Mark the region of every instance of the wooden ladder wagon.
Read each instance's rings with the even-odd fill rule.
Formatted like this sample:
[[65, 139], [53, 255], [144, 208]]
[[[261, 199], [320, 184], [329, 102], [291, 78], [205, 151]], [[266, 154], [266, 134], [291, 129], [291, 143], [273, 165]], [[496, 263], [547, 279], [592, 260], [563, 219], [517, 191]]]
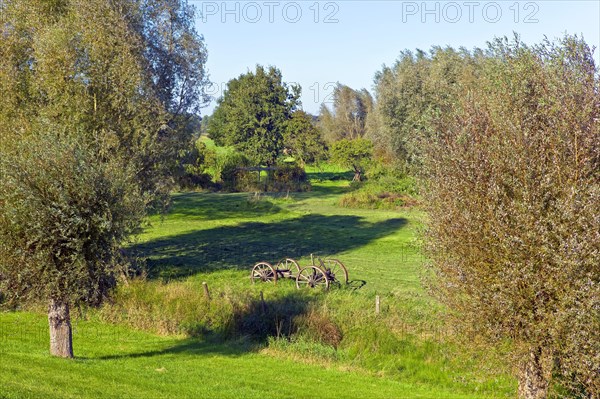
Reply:
[[348, 283], [348, 273], [347, 269], [343, 263], [336, 259], [327, 259], [316, 258], [317, 264], [315, 264], [315, 258], [311, 253], [311, 264], [305, 267], [301, 267], [297, 261], [291, 258], [285, 258], [281, 260], [274, 266], [270, 263], [265, 261], [256, 263], [252, 269], [250, 277], [253, 283], [260, 282], [266, 282], [276, 284], [279, 279], [294, 279], [298, 289], [305, 288], [321, 288], [327, 290], [332, 285], [340, 285]]

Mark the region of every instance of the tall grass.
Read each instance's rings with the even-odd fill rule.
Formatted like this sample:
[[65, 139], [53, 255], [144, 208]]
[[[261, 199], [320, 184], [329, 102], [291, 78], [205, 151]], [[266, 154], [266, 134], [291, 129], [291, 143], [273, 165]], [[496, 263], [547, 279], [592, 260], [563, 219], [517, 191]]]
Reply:
[[[266, 354], [311, 364], [335, 365], [350, 370], [361, 370], [380, 376], [421, 384], [432, 384], [459, 392], [483, 392], [492, 397], [508, 397], [514, 384], [499, 360], [475, 351], [467, 352], [440, 317], [436, 322], [431, 322], [432, 310], [426, 315], [420, 311], [419, 301], [404, 296], [386, 295], [382, 297], [382, 313], [375, 314], [374, 295], [341, 289], [327, 293], [297, 291], [291, 283], [281, 282], [278, 287], [263, 285], [240, 289], [241, 284], [228, 285], [227, 281], [238, 275], [226, 273], [210, 285], [211, 299], [206, 298], [198, 279], [169, 282], [138, 280], [120, 288], [112, 302], [101, 309], [98, 314], [102, 321], [125, 325], [165, 335], [175, 334], [224, 342], [241, 340], [258, 347]], [[259, 298], [262, 290], [264, 302]], [[493, 365], [486, 369], [485, 364]]]

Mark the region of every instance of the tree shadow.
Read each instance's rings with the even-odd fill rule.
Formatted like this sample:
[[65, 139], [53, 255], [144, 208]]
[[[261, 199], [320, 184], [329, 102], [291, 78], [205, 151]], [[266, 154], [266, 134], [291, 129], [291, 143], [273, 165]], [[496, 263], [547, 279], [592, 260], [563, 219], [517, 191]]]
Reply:
[[[306, 328], [306, 322], [301, 318], [307, 315], [310, 306], [315, 297], [298, 292], [292, 292], [272, 300], [264, 300], [257, 298], [251, 301], [245, 306], [234, 309], [230, 323], [220, 326], [218, 330], [207, 330], [199, 332], [191, 337], [182, 340], [176, 344], [165, 348], [116, 354], [97, 356], [92, 359], [109, 360], [131, 358], [151, 357], [172, 354], [182, 354], [197, 355], [216, 354], [234, 357], [243, 355], [245, 353], [257, 351], [265, 345], [270, 337], [276, 337], [282, 339], [288, 339], [293, 335]], [[84, 361], [93, 358], [78, 357]]]
[[90, 357], [84, 357], [76, 356], [80, 360], [106, 360], [129, 359], [152, 357], [173, 354], [182, 354], [199, 355], [216, 354], [236, 357], [242, 355], [250, 350], [245, 349], [243, 345], [227, 344], [220, 342], [213, 342], [209, 340], [204, 340], [196, 338], [185, 338], [175, 345], [160, 349], [144, 351], [123, 353]]
[[248, 201], [252, 194], [248, 193], [229, 193], [225, 194], [213, 193], [208, 194], [202, 193], [183, 193], [174, 195], [174, 205], [169, 211], [169, 218], [175, 219], [179, 217], [192, 217], [196, 219], [215, 220], [235, 218], [246, 218], [279, 213], [282, 209], [275, 204], [268, 201]]
[[312, 181], [337, 181], [342, 180], [351, 181], [355, 174], [351, 171], [338, 172], [326, 171], [315, 171], [313, 172], [307, 172], [307, 177]]
[[320, 199], [329, 197], [338, 196], [349, 193], [355, 190], [355, 188], [349, 186], [331, 185], [314, 185], [311, 194], [316, 194], [317, 192]]
[[233, 226], [223, 226], [157, 239], [136, 245], [131, 248], [135, 253], [147, 259], [148, 278], [178, 278], [201, 272], [207, 272], [225, 269], [248, 270], [258, 261], [276, 262], [285, 257], [299, 258], [308, 256], [312, 253], [324, 256], [328, 256], [362, 246], [372, 241], [395, 232], [407, 223], [406, 219], [398, 218], [372, 223], [359, 216], [349, 215], [332, 215], [310, 214], [297, 218], [268, 223], [260, 222], [248, 222]]

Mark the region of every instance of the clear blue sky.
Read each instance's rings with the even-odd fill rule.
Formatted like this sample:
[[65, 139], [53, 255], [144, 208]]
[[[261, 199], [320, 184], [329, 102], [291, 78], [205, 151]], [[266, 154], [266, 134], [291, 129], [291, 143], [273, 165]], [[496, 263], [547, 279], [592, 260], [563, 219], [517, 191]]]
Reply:
[[[302, 87], [302, 104], [306, 111], [316, 114], [320, 105], [331, 92], [332, 84], [338, 81], [351, 87], [372, 89], [374, 75], [384, 64], [392, 65], [402, 49], [428, 49], [434, 45], [472, 48], [483, 47], [495, 36], [512, 36], [513, 31], [519, 33], [524, 41], [531, 44], [539, 42], [546, 36], [552, 39], [565, 33], [583, 35], [589, 44], [600, 47], [600, 0], [576, 1], [415, 1], [276, 1], [188, 1], [198, 8], [197, 29], [204, 36], [209, 55], [207, 67], [214, 86], [209, 90], [217, 97], [228, 80], [255, 68], [256, 64], [275, 65], [282, 71], [285, 81], [299, 83]], [[214, 102], [201, 113], [210, 114], [214, 108]], [[600, 53], [596, 50], [596, 60], [600, 63]]]

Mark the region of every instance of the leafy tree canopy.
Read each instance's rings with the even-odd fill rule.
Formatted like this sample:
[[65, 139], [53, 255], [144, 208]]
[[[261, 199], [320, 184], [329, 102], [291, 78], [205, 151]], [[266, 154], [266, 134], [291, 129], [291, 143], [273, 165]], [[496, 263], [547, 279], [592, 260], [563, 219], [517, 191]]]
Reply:
[[325, 144], [322, 139], [320, 130], [313, 121], [313, 117], [302, 110], [298, 110], [293, 113], [291, 118], [286, 125], [286, 130], [284, 136], [284, 143], [285, 147], [294, 158], [302, 165], [310, 162], [314, 162], [321, 159], [325, 156]]
[[342, 139], [355, 139], [364, 136], [366, 132], [367, 120], [368, 115], [372, 111], [374, 104], [371, 94], [365, 89], [359, 90], [355, 90], [347, 86], [338, 83], [334, 88], [332, 110], [331, 110], [324, 104], [321, 105], [319, 120], [319, 124], [323, 132], [325, 140], [329, 143]]
[[210, 137], [219, 145], [233, 146], [257, 164], [273, 165], [284, 149], [284, 137], [288, 120], [299, 105], [300, 86], [289, 86], [283, 82], [281, 72], [275, 67], [265, 68], [259, 65], [254, 72], [249, 72], [229, 81], [228, 86], [223, 95], [218, 101], [218, 105], [209, 121], [208, 132]]
[[423, 144], [436, 134], [436, 123], [439, 119], [448, 117], [459, 95], [460, 84], [469, 84], [473, 79], [484, 57], [482, 51], [478, 49], [472, 52], [463, 49], [457, 50], [450, 47], [444, 48], [435, 46], [428, 52], [419, 50], [415, 52], [403, 51], [394, 65], [385, 67], [375, 75], [375, 93], [377, 101], [369, 121], [367, 136], [373, 141], [377, 149], [391, 164], [414, 171], [420, 168]]
[[188, 140], [187, 134], [194, 124], [191, 118], [203, 101], [205, 51], [202, 37], [195, 32], [193, 10], [179, 0], [122, 1], [86, 0], [63, 0], [45, 1], [11, 0], [1, 4], [3, 21], [0, 28], [0, 135], [0, 290], [12, 301], [18, 302], [31, 298], [48, 300], [52, 354], [73, 357], [69, 307], [82, 303], [98, 305], [115, 283], [121, 263], [120, 245], [139, 227], [147, 205], [159, 196], [168, 196], [173, 165]]
[[353, 140], [343, 139], [336, 142], [330, 147], [330, 157], [331, 161], [341, 166], [348, 167], [354, 171], [355, 175], [353, 181], [361, 181], [366, 166], [372, 156], [373, 150], [373, 145], [371, 141], [363, 138], [358, 138]]

